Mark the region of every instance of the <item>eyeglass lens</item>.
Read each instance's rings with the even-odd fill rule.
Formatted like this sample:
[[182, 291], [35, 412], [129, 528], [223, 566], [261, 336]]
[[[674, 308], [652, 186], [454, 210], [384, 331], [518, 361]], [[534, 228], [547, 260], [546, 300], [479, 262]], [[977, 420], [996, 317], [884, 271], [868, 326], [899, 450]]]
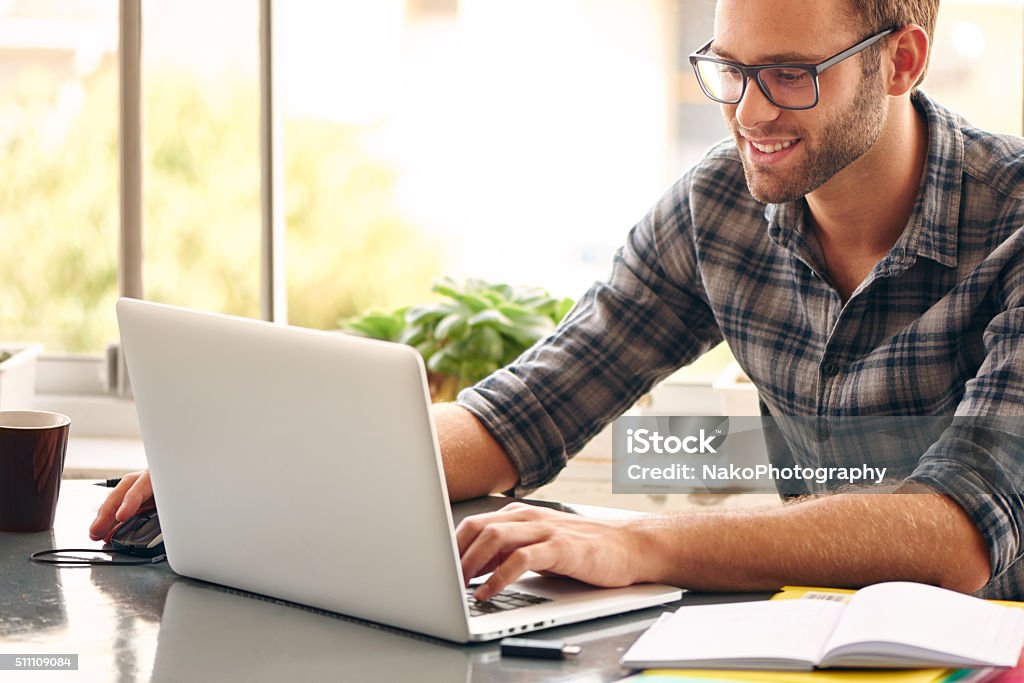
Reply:
[[[762, 87], [774, 104], [784, 107], [810, 107], [816, 102], [816, 90], [813, 75], [807, 70], [781, 67], [760, 69], [756, 74]], [[745, 86], [743, 73], [734, 67], [710, 61], [698, 61], [697, 72], [707, 92], [712, 98], [725, 103], [737, 103], [742, 98]]]

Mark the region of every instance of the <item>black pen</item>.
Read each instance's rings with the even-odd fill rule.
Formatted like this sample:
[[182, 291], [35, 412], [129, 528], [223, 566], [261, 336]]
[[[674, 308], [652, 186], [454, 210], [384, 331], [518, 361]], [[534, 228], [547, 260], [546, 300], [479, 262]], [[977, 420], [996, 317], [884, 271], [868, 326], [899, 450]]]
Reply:
[[94, 485], [102, 487], [113, 488], [117, 486], [120, 482], [122, 478], [111, 478], [103, 481], [95, 482]]

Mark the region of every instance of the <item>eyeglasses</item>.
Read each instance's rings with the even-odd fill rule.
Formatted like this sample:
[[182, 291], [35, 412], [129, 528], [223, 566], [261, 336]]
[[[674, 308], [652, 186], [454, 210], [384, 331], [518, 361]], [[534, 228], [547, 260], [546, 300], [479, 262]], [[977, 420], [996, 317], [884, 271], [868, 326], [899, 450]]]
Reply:
[[738, 104], [744, 96], [748, 80], [753, 79], [767, 99], [778, 108], [792, 110], [804, 110], [812, 108], [818, 104], [819, 98], [818, 76], [826, 70], [862, 51], [901, 27], [892, 27], [863, 40], [817, 64], [789, 63], [749, 66], [706, 55], [714, 39], [709, 41], [689, 57], [702, 90], [710, 99], [725, 104]]

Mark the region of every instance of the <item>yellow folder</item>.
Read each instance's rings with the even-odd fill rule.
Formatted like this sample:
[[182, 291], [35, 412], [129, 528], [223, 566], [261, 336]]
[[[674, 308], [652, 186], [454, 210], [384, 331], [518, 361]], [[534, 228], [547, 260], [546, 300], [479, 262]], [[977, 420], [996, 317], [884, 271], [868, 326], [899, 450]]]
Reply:
[[[686, 681], [749, 681], [759, 683], [935, 683], [944, 679], [957, 670], [941, 668], [926, 669], [880, 670], [823, 670], [806, 672], [686, 669], [644, 670], [641, 675], [624, 679], [630, 683], [682, 683]], [[786, 586], [770, 598], [774, 600], [801, 599], [808, 593], [853, 594], [853, 590], [829, 588]]]

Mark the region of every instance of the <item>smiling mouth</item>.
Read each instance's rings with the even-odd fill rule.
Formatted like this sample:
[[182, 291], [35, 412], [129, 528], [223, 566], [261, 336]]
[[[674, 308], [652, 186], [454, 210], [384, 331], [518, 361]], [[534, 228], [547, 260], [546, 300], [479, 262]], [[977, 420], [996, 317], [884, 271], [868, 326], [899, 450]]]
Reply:
[[765, 154], [773, 154], [790, 147], [800, 141], [798, 137], [797, 139], [789, 140], [783, 142], [766, 144], [758, 143], [748, 139], [748, 142], [758, 151]]

